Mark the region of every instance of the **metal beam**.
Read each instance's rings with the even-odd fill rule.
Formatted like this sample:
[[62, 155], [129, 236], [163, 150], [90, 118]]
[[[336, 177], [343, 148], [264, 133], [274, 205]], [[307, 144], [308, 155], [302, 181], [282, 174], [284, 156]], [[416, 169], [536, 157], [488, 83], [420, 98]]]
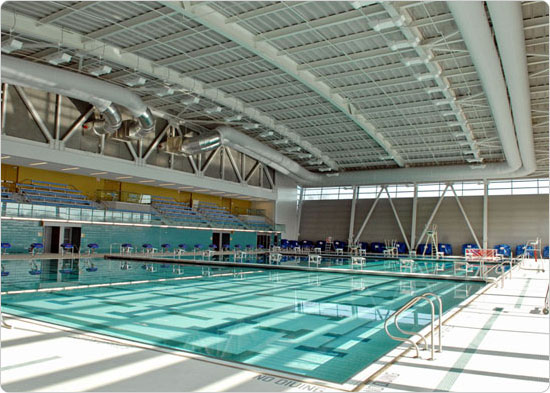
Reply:
[[402, 235], [408, 249], [410, 250], [410, 244], [403, 228], [401, 221], [393, 203], [392, 199], [386, 187], [385, 191], [388, 198], [389, 203], [394, 215]]
[[485, 178], [484, 183], [483, 206], [483, 249], [488, 249], [488, 182]]
[[200, 172], [204, 174], [212, 162], [216, 154], [220, 151], [221, 147], [217, 147], [216, 149], [212, 151], [205, 161], [203, 166], [201, 167]]
[[196, 164], [194, 159], [193, 156], [189, 156], [187, 157], [193, 170], [194, 175], [199, 173], [199, 168], [198, 170], [197, 164]]
[[60, 136], [60, 122], [61, 114], [62, 96], [58, 94], [56, 96], [56, 102], [54, 120], [54, 138], [55, 140], [59, 140]]
[[411, 226], [411, 236], [410, 241], [411, 247], [408, 251], [412, 251], [416, 250], [416, 232], [417, 218], [418, 196], [418, 186], [415, 182], [414, 187], [413, 198]]
[[[186, 8], [179, 3], [163, 2], [164, 5], [169, 6], [178, 11], [183, 15], [194, 20], [220, 34], [243, 47], [291, 76], [302, 84], [311, 89], [332, 104], [352, 120], [391, 155], [396, 163], [400, 166], [405, 166], [404, 161], [391, 145], [363, 115], [352, 113], [347, 101], [339, 95], [332, 92], [329, 86], [324, 83], [317, 81], [315, 75], [299, 70], [299, 64], [287, 56], [278, 56], [276, 48], [268, 43], [264, 42], [258, 42], [257, 36], [236, 23], [227, 23], [227, 18], [205, 3], [201, 3], [195, 6]], [[337, 15], [332, 19], [337, 19], [347, 23], [353, 14], [364, 18], [363, 10], [358, 10]], [[322, 18], [307, 24], [308, 30], [320, 25], [322, 19], [326, 22], [328, 18]], [[334, 165], [330, 165], [334, 169], [338, 168]], [[336, 21], [331, 19], [331, 24]]]
[[358, 243], [359, 239], [363, 232], [367, 224], [371, 217], [372, 213], [373, 213], [382, 193], [383, 193], [386, 187], [387, 186], [381, 186], [381, 188], [369, 211], [356, 235], [353, 243], [356, 244]]
[[195, 36], [203, 33], [208, 29], [203, 26], [199, 26], [191, 30], [186, 30], [164, 36], [159, 38], [138, 44], [127, 47], [121, 50], [122, 53], [134, 52], [153, 47], [165, 45], [172, 41], [179, 40], [184, 38], [191, 39]]
[[416, 244], [420, 244], [425, 235], [429, 228], [434, 218], [437, 213], [440, 206], [445, 196], [445, 194], [448, 188], [449, 188], [449, 184], [446, 184], [445, 188], [442, 193], [427, 222]]
[[26, 94], [22, 88], [18, 86], [13, 86], [24, 104], [27, 108], [33, 119], [41, 132], [45, 137], [48, 143], [52, 142], [52, 137], [46, 125], [43, 120]]
[[137, 162], [139, 161], [138, 158], [137, 154], [133, 146], [132, 142], [128, 141], [126, 141], [125, 144], [127, 147], [132, 156], [134, 161]]
[[86, 35], [89, 38], [94, 39], [105, 38], [122, 31], [138, 27], [166, 17], [174, 12], [173, 10], [167, 7], [153, 10], [121, 22], [116, 24], [112, 24], [104, 28], [102, 28]]
[[80, 129], [87, 119], [91, 116], [94, 111], [94, 107], [92, 105], [88, 111], [81, 115], [73, 124], [70, 128], [61, 139], [61, 143], [66, 143], [74, 134], [74, 133]]
[[2, 83], [2, 87], [1, 92], [2, 96], [1, 99], [2, 99], [0, 112], [1, 120], [1, 130], [3, 134], [5, 132], [6, 116], [7, 103], [8, 95], [8, 86], [6, 83]]
[[263, 168], [263, 170], [270, 185], [270, 188], [273, 189], [275, 188], [275, 185], [272, 177], [270, 173], [269, 174], [269, 169], [268, 167], [264, 165]]
[[249, 172], [244, 179], [246, 183], [248, 183], [254, 173], [258, 168], [260, 164], [258, 161], [253, 165], [253, 166]]
[[481, 248], [481, 245], [475, 233], [468, 217], [464, 209], [456, 192], [453, 185], [451, 184], [450, 186], [453, 193], [456, 201], [462, 214], [471, 233], [478, 247]]
[[166, 134], [170, 128], [170, 125], [167, 125], [155, 138], [151, 144], [147, 149], [143, 157], [143, 161], [145, 162], [150, 155], [158, 145], [162, 139]]
[[243, 179], [240, 171], [232, 154], [230, 150], [231, 149], [226, 148], [225, 150], [227, 154], [229, 160], [237, 178], [240, 183], [243, 183], [244, 180]]
[[348, 235], [348, 244], [351, 246], [353, 243], [353, 232], [354, 228], [355, 216], [356, 205], [358, 197], [358, 193], [359, 187], [357, 186], [353, 186], [353, 195], [351, 208]]
[[[190, 73], [182, 74], [170, 68], [158, 65], [153, 61], [141, 56], [131, 53], [122, 53], [119, 48], [74, 32], [67, 34], [61, 27], [49, 24], [44, 24], [36, 28], [37, 19], [17, 14], [4, 9], [1, 14], [2, 25], [13, 26], [13, 32], [58, 45], [62, 36], [62, 46], [67, 48], [85, 53], [91, 57], [96, 57], [119, 65], [135, 71], [164, 81], [171, 84], [175, 84], [196, 94], [212, 101], [241, 113], [256, 122], [290, 139], [305, 150], [311, 153], [333, 169], [337, 169], [337, 164], [321, 151], [302, 139], [299, 135], [266, 114], [241, 100], [218, 89], [208, 89], [201, 81], [189, 77]], [[180, 3], [169, 3], [169, 6], [181, 11]], [[243, 59], [241, 65], [249, 64], [249, 60]], [[190, 7], [194, 9], [203, 6], [199, 6]]]
[[271, 4], [267, 6], [254, 9], [250, 11], [244, 12], [231, 17], [227, 18], [227, 23], [242, 22], [248, 19], [254, 18], [260, 16], [264, 17], [268, 14], [300, 5], [306, 3], [302, 1], [295, 1], [288, 3], [277, 3]]

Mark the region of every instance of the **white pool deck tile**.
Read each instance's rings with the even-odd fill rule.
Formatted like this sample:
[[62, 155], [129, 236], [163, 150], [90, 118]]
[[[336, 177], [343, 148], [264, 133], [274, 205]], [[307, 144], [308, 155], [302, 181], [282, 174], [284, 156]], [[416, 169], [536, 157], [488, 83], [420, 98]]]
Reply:
[[[233, 391], [238, 392], [306, 392], [347, 390], [329, 387], [280, 374], [218, 362], [181, 352], [158, 350], [151, 347], [134, 345], [130, 342], [108, 339], [95, 335], [34, 321], [4, 315], [4, 319], [13, 329], [2, 328], [0, 379], [3, 391], [25, 391], [64, 392], [72, 391], [149, 392]], [[526, 269], [514, 269], [512, 279], [506, 279], [503, 288], [494, 285], [445, 322], [443, 330], [443, 352], [435, 354], [436, 360], [427, 360], [429, 351], [421, 351], [421, 359], [413, 358], [415, 352], [410, 350], [380, 371], [377, 375], [357, 385], [353, 390], [370, 392], [426, 391], [489, 392], [543, 392], [549, 389], [550, 317], [542, 313], [550, 275], [548, 261], [544, 262], [544, 272], [536, 269], [542, 265], [529, 261], [524, 264]]]

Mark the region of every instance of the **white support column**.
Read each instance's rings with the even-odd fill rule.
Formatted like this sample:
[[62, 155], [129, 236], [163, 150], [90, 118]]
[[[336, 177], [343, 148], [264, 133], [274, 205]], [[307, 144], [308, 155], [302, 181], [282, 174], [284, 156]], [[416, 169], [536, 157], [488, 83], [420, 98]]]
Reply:
[[351, 208], [350, 219], [348, 237], [348, 244], [351, 246], [353, 243], [353, 231], [354, 227], [355, 215], [356, 205], [358, 197], [358, 193], [359, 187], [357, 186], [353, 186], [353, 196]]
[[304, 193], [304, 189], [303, 186], [300, 190], [300, 194], [298, 202], [297, 213], [297, 232], [298, 238], [300, 235], [300, 231], [301, 217], [303, 201]]
[[2, 83], [2, 94], [1, 111], [1, 115], [0, 113], [1, 119], [1, 131], [5, 133], [6, 115], [7, 102], [8, 94], [8, 86], [6, 83]]
[[416, 249], [416, 234], [417, 218], [418, 190], [418, 186], [415, 182], [414, 187], [413, 201], [412, 212], [412, 216], [411, 233], [410, 244], [412, 248], [409, 250], [412, 251]]
[[452, 184], [450, 186], [453, 193], [456, 201], [470, 231], [478, 247], [481, 248], [481, 245], [475, 233], [466, 213], [460, 201]]
[[409, 250], [411, 250], [409, 241], [408, 240], [406, 235], [399, 217], [387, 188], [386, 187], [385, 191], [388, 197], [388, 200], [390, 204], [392, 210], [395, 217], [400, 230], [404, 240]]
[[449, 187], [449, 184], [447, 184], [436, 205], [433, 211], [424, 228], [422, 233], [418, 239], [417, 243], [415, 244], [420, 244], [422, 240], [429, 228], [440, 206], [440, 205], [444, 198], [446, 192]]
[[354, 242], [355, 243], [357, 243], [369, 220], [378, 202], [383, 191], [385, 190], [386, 186], [381, 186], [381, 188], [373, 204], [370, 209], [361, 226], [358, 232], [355, 237]]
[[483, 238], [482, 240], [484, 249], [488, 249], [488, 182], [485, 178], [484, 183], [483, 208]]

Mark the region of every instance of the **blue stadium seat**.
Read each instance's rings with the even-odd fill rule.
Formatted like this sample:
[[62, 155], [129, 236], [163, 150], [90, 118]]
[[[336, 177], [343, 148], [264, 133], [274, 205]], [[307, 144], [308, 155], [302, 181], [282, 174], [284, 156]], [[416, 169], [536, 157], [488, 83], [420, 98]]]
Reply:
[[543, 250], [543, 258], [548, 259], [549, 257], [549, 246], [545, 246]]
[[398, 254], [405, 254], [409, 251], [408, 250], [406, 243], [402, 242], [397, 242], [396, 245]]
[[385, 249], [385, 244], [380, 242], [372, 242], [370, 246], [370, 248], [371, 252], [376, 253], [383, 253], [383, 252]]
[[502, 244], [498, 245], [495, 245], [494, 248], [497, 252], [497, 254], [503, 255], [505, 257], [511, 257], [512, 253], [512, 250], [510, 245], [506, 244]]
[[417, 246], [417, 255], [431, 255], [432, 253], [432, 246], [433, 245], [429, 244], [422, 243]]
[[524, 254], [526, 254], [529, 258], [533, 258], [534, 256], [534, 250], [533, 246], [529, 245], [527, 246], [527, 250], [525, 246], [526, 245], [517, 245], [516, 248], [515, 253], [516, 251], [516, 257], [518, 257]]
[[366, 242], [360, 242], [359, 244], [361, 248], [362, 249], [368, 251], [369, 249], [369, 244]]
[[449, 244], [438, 243], [438, 252], [441, 252], [446, 256], [452, 255], [452, 246]]

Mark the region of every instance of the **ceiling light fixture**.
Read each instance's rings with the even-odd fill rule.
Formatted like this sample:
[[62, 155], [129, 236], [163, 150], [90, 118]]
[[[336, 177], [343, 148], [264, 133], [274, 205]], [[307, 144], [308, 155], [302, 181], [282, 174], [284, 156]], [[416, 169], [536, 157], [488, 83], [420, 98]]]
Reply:
[[1, 159], [7, 159], [12, 157], [9, 155], [4, 155], [6, 156], [2, 156]]
[[34, 162], [36, 163], [31, 163], [28, 165], [33, 166], [38, 166], [47, 164], [47, 162]]
[[90, 173], [91, 176], [106, 174], [109, 172], [104, 171], [102, 172], [98, 172]]
[[397, 51], [401, 49], [404, 49], [413, 48], [417, 47], [420, 42], [420, 38], [418, 37], [413, 38], [415, 39], [408, 40], [394, 41], [389, 44], [389, 48], [393, 51]]
[[353, 1], [349, 4], [356, 10], [361, 8], [364, 7], [377, 3], [377, 1]]
[[20, 41], [14, 38], [10, 38], [2, 43], [1, 47], [1, 51], [8, 54], [21, 49], [23, 48], [23, 42]]
[[273, 143], [275, 145], [280, 145], [289, 143], [289, 140], [285, 138], [283, 139], [277, 140], [270, 142]]
[[194, 97], [192, 98], [191, 98], [184, 100], [181, 101], [182, 104], [188, 106], [200, 103], [200, 98], [198, 97]]
[[255, 129], [259, 128], [259, 124], [253, 123], [247, 123], [242, 126], [244, 128], [242, 129], [248, 130]]
[[266, 138], [274, 135], [275, 134], [271, 131], [266, 131], [268, 132], [264, 132], [260, 134], [259, 135], [260, 138]]
[[57, 65], [67, 63], [71, 61], [72, 57], [72, 56], [66, 53], [62, 52], [57, 52], [52, 54], [45, 57], [44, 56], [44, 60], [53, 65]]
[[149, 179], [151, 180], [142, 180], [138, 182], [140, 183], [151, 183], [157, 181], [155, 180]]
[[328, 167], [322, 167], [318, 169], [321, 172], [328, 172], [332, 171], [332, 168]]
[[119, 177], [114, 178], [117, 180], [126, 179], [134, 178], [131, 176], [121, 176]]
[[216, 107], [206, 108], [204, 111], [209, 114], [218, 113], [222, 111], [222, 107], [218, 106], [214, 106]]
[[386, 19], [382, 20], [374, 21], [370, 24], [372, 29], [376, 31], [377, 32], [391, 28], [400, 27], [404, 25], [405, 21], [406, 20], [404, 15], [400, 15], [400, 16], [393, 18]]
[[68, 171], [80, 169], [79, 167], [69, 167], [61, 169], [63, 171]]
[[159, 186], [171, 186], [176, 184], [174, 183], [161, 183], [163, 184], [159, 184]]
[[87, 69], [87, 71], [88, 73], [97, 77], [102, 75], [109, 74], [112, 70], [112, 68], [106, 65], [100, 65], [102, 66], [98, 66]]
[[154, 94], [159, 97], [163, 97], [175, 94], [173, 89], [169, 87], [164, 86], [154, 90]]
[[127, 77], [122, 79], [121, 81], [128, 86], [132, 87], [145, 85], [146, 81], [148, 80], [140, 76], [129, 76]]
[[223, 119], [227, 122], [240, 121], [242, 119], [242, 115], [234, 115], [236, 116], [226, 117]]

